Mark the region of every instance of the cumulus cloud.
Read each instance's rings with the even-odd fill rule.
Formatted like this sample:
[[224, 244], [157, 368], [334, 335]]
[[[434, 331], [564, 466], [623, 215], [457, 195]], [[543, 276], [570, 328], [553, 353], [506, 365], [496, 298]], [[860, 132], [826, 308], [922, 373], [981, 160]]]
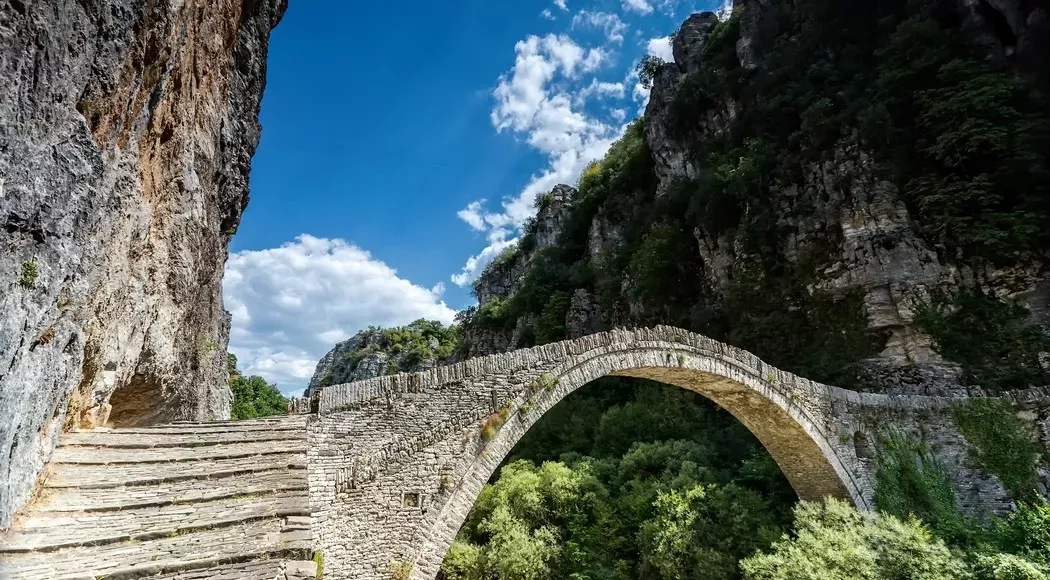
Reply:
[[579, 92], [590, 91], [594, 94], [619, 96], [626, 93], [626, 86], [620, 83], [605, 83], [594, 80], [575, 94], [569, 94], [556, 80], [576, 79], [584, 73], [594, 71], [604, 62], [605, 54], [601, 49], [584, 49], [565, 35], [549, 35], [544, 37], [530, 36], [516, 45], [514, 69], [501, 77], [493, 95], [496, 101], [490, 119], [497, 131], [523, 135], [528, 144], [548, 157], [548, 166], [532, 176], [521, 192], [502, 200], [499, 211], [485, 211], [483, 200], [473, 202], [458, 213], [459, 218], [476, 230], [485, 232], [487, 247], [467, 260], [460, 272], [452, 275], [452, 282], [461, 286], [469, 285], [493, 258], [516, 241], [521, 224], [535, 213], [534, 201], [539, 194], [548, 192], [558, 183], [573, 183], [588, 163], [603, 156], [612, 142], [622, 134], [624, 128], [612, 126], [586, 114], [579, 105], [581, 100]]
[[552, 21], [556, 20], [555, 16], [553, 14], [550, 9], [545, 9], [541, 12], [541, 16], [546, 19]]
[[716, 15], [720, 21], [727, 21], [732, 15], [733, 4], [733, 0], [723, 0], [722, 4], [719, 7], [716, 11]]
[[628, 27], [626, 23], [622, 21], [618, 15], [606, 12], [595, 12], [586, 10], [582, 10], [573, 17], [572, 28], [585, 27], [589, 27], [603, 30], [608, 42], [618, 44], [622, 44], [624, 39], [624, 33]]
[[485, 231], [486, 227], [484, 219], [482, 207], [485, 202], [485, 198], [471, 202], [468, 206], [457, 213], [457, 216], [477, 231]]
[[[660, 0], [659, 4], [659, 8], [661, 12], [669, 16], [674, 16], [678, 6], [680, 0]], [[729, 0], [730, 2], [733, 0]]]
[[370, 325], [402, 325], [422, 317], [451, 324], [455, 312], [440, 299], [445, 286], [439, 283], [429, 290], [398, 276], [397, 272], [362, 249], [344, 240], [319, 238], [304, 234], [278, 248], [233, 253], [227, 263], [223, 287], [226, 307], [232, 314], [230, 349], [237, 357], [241, 371], [247, 374], [257, 374], [278, 385], [286, 393], [301, 392], [312, 375], [316, 362], [337, 342]]
[[626, 88], [622, 82], [611, 82], [599, 81], [596, 79], [592, 79], [591, 83], [579, 90], [576, 94], [576, 101], [581, 104], [589, 98], [593, 96], [604, 97], [609, 97], [621, 99], [625, 97], [626, 92]]
[[566, 3], [566, 0], [554, 0], [554, 5], [563, 11], [568, 11], [568, 7]]
[[674, 62], [674, 60], [670, 36], [649, 39], [647, 46], [647, 54], [657, 57], [666, 62]]
[[645, 0], [623, 0], [622, 6], [625, 11], [633, 11], [645, 15], [653, 12], [653, 7]]

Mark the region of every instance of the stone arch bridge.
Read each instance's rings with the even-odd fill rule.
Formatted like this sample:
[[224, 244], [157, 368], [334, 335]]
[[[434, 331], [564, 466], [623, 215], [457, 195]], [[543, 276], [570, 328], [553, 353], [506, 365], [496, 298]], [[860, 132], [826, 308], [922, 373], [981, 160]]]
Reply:
[[480, 358], [417, 373], [388, 376], [323, 389], [314, 404], [318, 415], [308, 426], [311, 502], [315, 538], [325, 555], [326, 577], [362, 579], [406, 578], [428, 580], [436, 576], [442, 560], [480, 491], [512, 447], [547, 410], [578, 388], [607, 375], [646, 378], [698, 392], [733, 414], [760, 440], [780, 466], [800, 498], [814, 500], [829, 496], [847, 499], [862, 509], [873, 508], [874, 440], [886, 428], [920, 431], [952, 475], [961, 507], [966, 510], [1002, 509], [1009, 501], [996, 479], [968, 468], [966, 444], [947, 413], [951, 399], [859, 393], [810, 381], [770, 366], [747, 352], [681, 329], [660, 326], [652, 329], [615, 330], [534, 348]]
[[[959, 506], [968, 512], [1001, 511], [1011, 504], [999, 480], [970, 466], [968, 445], [951, 420], [952, 399], [858, 393], [809, 381], [774, 368], [749, 353], [680, 329], [660, 326], [652, 329], [616, 330], [534, 348], [480, 358], [412, 374], [401, 374], [325, 388], [310, 400], [296, 399], [290, 405], [291, 416], [250, 421], [176, 424], [148, 428], [86, 431], [63, 434], [34, 501], [0, 540], [0, 577], [13, 579], [107, 577], [182, 580], [211, 577], [298, 580], [316, 575], [311, 556], [323, 555], [325, 578], [361, 580], [431, 580], [484, 484], [514, 445], [543, 414], [567, 395], [599, 377], [610, 375], [646, 378], [698, 392], [732, 413], [766, 446], [802, 499], [843, 498], [864, 509], [873, 507], [874, 443], [879, 435], [893, 429], [920, 433], [938, 460], [949, 469]], [[1012, 395], [1013, 402], [1050, 431], [1047, 389]]]

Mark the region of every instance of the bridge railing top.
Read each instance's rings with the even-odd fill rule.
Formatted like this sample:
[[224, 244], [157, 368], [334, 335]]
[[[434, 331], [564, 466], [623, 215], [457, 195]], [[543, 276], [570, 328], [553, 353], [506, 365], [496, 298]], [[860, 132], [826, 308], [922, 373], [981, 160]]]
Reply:
[[620, 344], [627, 346], [641, 342], [664, 342], [702, 349], [765, 372], [770, 370], [784, 374], [749, 352], [683, 329], [663, 325], [650, 328], [629, 329], [618, 328], [573, 339], [508, 352], [489, 355], [413, 373], [402, 373], [325, 387], [319, 393], [319, 409], [321, 413], [337, 411], [381, 397], [391, 397], [469, 378], [533, 367], [542, 363], [559, 362], [595, 349]]
[[[664, 342], [694, 348], [754, 370], [764, 377], [774, 375], [781, 381], [801, 381], [837, 394], [842, 398], [857, 404], [871, 405], [940, 406], [969, 396], [953, 396], [895, 395], [853, 391], [811, 381], [769, 365], [750, 352], [684, 329], [662, 325], [654, 327], [634, 329], [618, 328], [578, 338], [508, 352], [489, 355], [413, 373], [402, 373], [325, 387], [315, 395], [318, 399], [311, 412], [329, 413], [347, 409], [378, 398], [394, 398], [406, 393], [419, 392], [425, 389], [470, 378], [531, 368], [543, 363], [560, 362], [596, 349], [620, 345], [628, 348], [639, 343]], [[1050, 405], [1050, 387], [1038, 387], [1015, 392], [994, 394], [1022, 407]], [[985, 393], [973, 393], [981, 397]]]

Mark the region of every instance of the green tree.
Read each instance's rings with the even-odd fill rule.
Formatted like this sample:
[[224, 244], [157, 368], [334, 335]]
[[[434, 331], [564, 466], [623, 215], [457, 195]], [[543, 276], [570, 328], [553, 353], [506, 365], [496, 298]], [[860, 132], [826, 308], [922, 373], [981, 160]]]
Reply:
[[656, 516], [644, 524], [640, 536], [642, 547], [642, 574], [670, 580], [701, 579], [733, 579], [739, 577], [737, 561], [758, 549], [767, 546], [783, 532], [771, 514], [769, 503], [760, 493], [734, 485], [720, 486], [695, 485], [686, 489], [660, 493], [654, 504]]
[[238, 375], [231, 384], [234, 397], [231, 417], [236, 420], [256, 418], [277, 415], [287, 414], [286, 400], [274, 384], [268, 384], [262, 377], [256, 376], [245, 377]]
[[747, 580], [954, 580], [968, 577], [967, 566], [955, 557], [946, 545], [916, 519], [903, 520], [881, 513], [862, 513], [842, 501], [830, 499], [825, 503], [801, 502], [795, 511], [794, 533], [792, 537], [785, 536], [774, 544], [771, 550], [742, 560], [741, 567]]

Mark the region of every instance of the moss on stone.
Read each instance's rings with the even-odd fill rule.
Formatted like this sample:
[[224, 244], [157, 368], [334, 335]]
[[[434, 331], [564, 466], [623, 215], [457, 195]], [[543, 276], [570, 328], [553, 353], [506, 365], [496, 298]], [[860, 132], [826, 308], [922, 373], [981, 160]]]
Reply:
[[954, 422], [972, 447], [972, 457], [976, 465], [984, 471], [996, 475], [1016, 499], [1029, 500], [1038, 497], [1036, 487], [1038, 475], [1036, 462], [1040, 454], [1045, 451], [1035, 438], [1030, 425], [1017, 416], [1009, 403], [1000, 399], [974, 399], [953, 406]]
[[31, 289], [35, 287], [38, 276], [38, 268], [37, 263], [33, 259], [22, 263], [19, 284], [27, 289]]
[[917, 327], [931, 336], [934, 340], [937, 351], [948, 360], [958, 363], [964, 371], [964, 378], [968, 383], [992, 390], [1000, 390], [1045, 384], [1050, 379], [1039, 363], [1039, 353], [1050, 350], [1050, 341], [1041, 327], [1029, 323], [1029, 310], [1017, 304], [1009, 304], [975, 290], [962, 292], [952, 297], [944, 293], [935, 294], [930, 302], [917, 308], [915, 320]]
[[946, 537], [959, 537], [965, 535], [966, 526], [957, 509], [955, 498], [948, 472], [941, 464], [934, 460], [925, 443], [919, 436], [895, 431], [880, 438], [877, 445], [877, 468], [875, 480], [875, 506], [880, 510], [902, 518], [913, 515], [922, 519]]

